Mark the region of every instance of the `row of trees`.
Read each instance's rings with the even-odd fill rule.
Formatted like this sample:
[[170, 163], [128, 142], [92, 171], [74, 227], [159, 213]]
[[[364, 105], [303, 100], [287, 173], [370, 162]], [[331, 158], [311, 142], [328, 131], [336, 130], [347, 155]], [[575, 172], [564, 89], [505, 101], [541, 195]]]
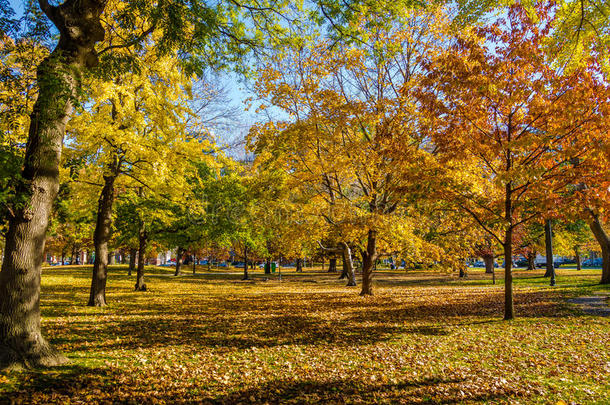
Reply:
[[[25, 19], [16, 19], [4, 2], [2, 6], [2, 158], [4, 258], [0, 275], [0, 363], [4, 365], [54, 365], [66, 361], [41, 336], [39, 302], [41, 268], [49, 224], [55, 245], [91, 240], [95, 251], [89, 305], [105, 306], [109, 245], [139, 253], [136, 290], [145, 290], [143, 267], [150, 243], [179, 250], [234, 249], [245, 258], [278, 254], [298, 259], [321, 251], [342, 256], [348, 285], [356, 285], [352, 256], [362, 257], [362, 295], [371, 295], [374, 264], [381, 255], [442, 264], [446, 269], [463, 265], [464, 258], [501, 247], [506, 260], [520, 247], [534, 245], [535, 222], [553, 218], [577, 228], [583, 219], [589, 223], [605, 257], [602, 282], [610, 282], [610, 240], [602, 226], [607, 195], [607, 90], [604, 66], [597, 61], [599, 50], [578, 44], [582, 62], [561, 68], [568, 42], [553, 27], [569, 5], [565, 3], [533, 8], [511, 7], [503, 16], [486, 25], [458, 25], [477, 16], [442, 5], [415, 6], [409, 2], [315, 1], [304, 6], [287, 1], [171, 1], [67, 0], [58, 5], [42, 0], [27, 3]], [[247, 141], [255, 163], [246, 166], [224, 156], [214, 137], [215, 125], [228, 117], [217, 89], [205, 74], [211, 69], [230, 68], [247, 74], [249, 62], [257, 64], [255, 90], [269, 119], [253, 127]], [[506, 320], [513, 315], [511, 259], [505, 261]], [[548, 52], [549, 44], [562, 52]], [[329, 29], [322, 35], [316, 26]]]

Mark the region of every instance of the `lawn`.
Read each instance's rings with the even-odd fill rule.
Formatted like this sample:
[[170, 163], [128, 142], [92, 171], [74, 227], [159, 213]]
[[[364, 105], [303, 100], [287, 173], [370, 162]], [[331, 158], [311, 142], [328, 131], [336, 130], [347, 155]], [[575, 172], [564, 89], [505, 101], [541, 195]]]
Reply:
[[597, 284], [600, 270], [558, 269], [558, 286], [550, 288], [541, 271], [516, 271], [516, 320], [508, 322], [502, 321], [502, 275], [500, 270], [496, 287], [482, 269], [472, 269], [466, 281], [447, 274], [419, 272], [380, 272], [375, 275], [375, 297], [358, 297], [359, 288], [347, 287], [335, 275], [309, 269], [300, 275], [286, 269], [280, 282], [274, 274], [267, 281], [257, 268], [254, 281], [240, 281], [241, 273], [208, 273], [199, 268], [199, 273], [173, 277], [171, 268], [147, 268], [148, 292], [132, 292], [135, 277], [127, 277], [125, 267], [115, 266], [110, 269], [107, 297], [110, 305], [104, 309], [86, 307], [91, 268], [77, 266], [44, 268], [42, 296], [43, 328], [47, 337], [72, 360], [70, 365], [54, 369], [23, 371], [0, 375], [1, 402], [30, 403], [325, 403], [610, 403], [610, 318], [586, 315], [565, 300], [572, 297], [610, 290]]

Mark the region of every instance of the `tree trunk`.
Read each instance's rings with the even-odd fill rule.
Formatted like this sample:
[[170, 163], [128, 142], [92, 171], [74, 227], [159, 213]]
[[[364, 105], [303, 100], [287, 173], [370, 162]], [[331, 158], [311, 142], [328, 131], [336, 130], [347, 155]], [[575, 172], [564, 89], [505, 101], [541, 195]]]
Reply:
[[74, 244], [72, 245], [70, 261], [70, 265], [74, 265], [75, 263], [74, 261], [76, 253], [76, 244]]
[[545, 220], [545, 239], [546, 261], [546, 269], [544, 277], [549, 277], [554, 278], [554, 274], [555, 272], [554, 267], [553, 250], [552, 231], [552, 227], [551, 220]]
[[132, 275], [132, 271], [136, 270], [135, 269], [136, 263], [136, 257], [138, 250], [134, 248], [130, 248], [130, 254], [128, 274], [130, 276]]
[[145, 253], [147, 245], [147, 233], [143, 224], [139, 231], [139, 251], [137, 271], [137, 277], [135, 287], [135, 291], [146, 291], [147, 288], [144, 282]]
[[577, 271], [581, 271], [582, 269], [580, 253], [579, 248], [580, 247], [576, 246], [574, 248]]
[[247, 252], [248, 254], [248, 250], [247, 246], [244, 245], [244, 274], [242, 280], [249, 280], [248, 267], [248, 257]]
[[194, 253], [193, 258], [193, 264], [192, 266], [193, 274], [196, 274], [197, 257]]
[[342, 252], [343, 257], [342, 262], [342, 271], [339, 277], [339, 280], [343, 279], [348, 277], [348, 267], [347, 262]]
[[337, 259], [333, 257], [329, 259], [329, 265], [328, 272], [331, 273], [336, 273], [337, 271]]
[[348, 244], [344, 242], [340, 242], [340, 246], [342, 247], [343, 263], [343, 272], [339, 279], [345, 278], [349, 279], [346, 286], [357, 286], [355, 275], [353, 263], [352, 259], [351, 250]]
[[[514, 317], [514, 313], [512, 273], [512, 250], [513, 228], [512, 183], [509, 181], [505, 186], [505, 217], [506, 227], [503, 246], [504, 250], [504, 259], [505, 263], [504, 267], [505, 277], [505, 295], [504, 316], [504, 320], [512, 320]], [[507, 169], [508, 171], [511, 167], [510, 153], [507, 165]]]
[[369, 295], [373, 295], [371, 281], [372, 283], [372, 275], [374, 266], [377, 259], [376, 242], [376, 230], [368, 230], [367, 246], [366, 251], [363, 252], [362, 277], [362, 289], [360, 295], [362, 296]]
[[303, 260], [301, 258], [297, 258], [296, 261], [296, 272], [302, 272], [303, 270]]
[[[505, 295], [504, 320], [510, 320], [514, 318], [513, 290], [512, 277], [512, 261], [506, 259], [504, 268], [505, 274]], [[506, 231], [505, 237], [504, 250], [505, 257], [512, 257], [512, 230], [510, 229]]]
[[93, 45], [104, 38], [104, 30], [98, 20], [106, 4], [105, 0], [67, 0], [60, 6], [51, 6], [47, 1], [39, 0], [40, 7], [57, 28], [60, 35], [58, 44], [51, 54], [38, 66], [37, 79], [39, 94], [32, 111], [22, 173], [23, 180], [17, 187], [17, 199], [25, 203], [11, 216], [5, 240], [4, 259], [0, 276], [0, 368], [11, 368], [58, 365], [68, 360], [52, 348], [42, 335], [40, 327], [40, 281], [46, 233], [53, 202], [57, 194], [59, 185], [59, 168], [65, 127], [73, 112], [73, 106], [77, 98], [81, 70], [94, 66], [97, 60]]
[[179, 276], [180, 274], [181, 267], [182, 263], [182, 258], [184, 254], [185, 251], [186, 250], [180, 247], [179, 247], [177, 248], [176, 259], [176, 267], [175, 271], [174, 276]]
[[533, 251], [529, 251], [527, 256], [528, 266], [527, 270], [535, 270], [535, 260], [537, 252]]
[[610, 284], [610, 238], [603, 227], [600, 220], [599, 215], [595, 213], [591, 210], [589, 210], [590, 215], [591, 219], [589, 223], [591, 229], [602, 250], [602, 275], [600, 283], [603, 284]]
[[111, 251], [109, 254], [109, 260], [108, 260], [110, 265], [115, 265], [117, 263], [116, 258], [116, 251]]
[[111, 236], [112, 214], [112, 208], [114, 197], [114, 185], [116, 177], [113, 172], [114, 175], [104, 176], [104, 184], [98, 200], [98, 206], [96, 224], [94, 235], [95, 259], [93, 269], [88, 306], [95, 306], [99, 307], [106, 306], [106, 298], [105, 294], [107, 277], [107, 270], [109, 254], [108, 249], [108, 243]]
[[486, 255], [483, 257], [485, 264], [486, 271], [484, 272], [487, 274], [493, 274], [494, 272], [494, 258], [493, 253], [489, 255]]

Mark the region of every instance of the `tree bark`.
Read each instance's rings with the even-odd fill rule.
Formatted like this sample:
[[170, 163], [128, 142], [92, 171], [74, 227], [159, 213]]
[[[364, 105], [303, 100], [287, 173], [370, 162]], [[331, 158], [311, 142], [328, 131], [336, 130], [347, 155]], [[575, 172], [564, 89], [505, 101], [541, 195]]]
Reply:
[[552, 227], [551, 220], [545, 220], [545, 240], [546, 262], [546, 269], [544, 277], [549, 277], [554, 278], [554, 274], [555, 272], [554, 267], [553, 250], [552, 231]]
[[535, 270], [535, 262], [536, 254], [538, 254], [534, 251], [530, 251], [527, 256], [528, 264], [528, 270]]
[[591, 210], [589, 210], [590, 218], [589, 225], [594, 235], [602, 250], [602, 275], [600, 283], [603, 284], [610, 284], [610, 238], [606, 232], [600, 220], [599, 215]]
[[301, 258], [297, 258], [296, 261], [296, 272], [302, 272], [303, 270], [303, 260]]
[[136, 257], [138, 250], [135, 248], [130, 248], [130, 257], [129, 262], [128, 275], [131, 276], [133, 271], [135, 270], [136, 262]]
[[135, 287], [135, 291], [146, 291], [147, 287], [144, 281], [145, 252], [147, 245], [147, 233], [145, 228], [142, 223], [139, 233], [139, 251], [137, 271], [137, 277]]
[[180, 274], [181, 267], [182, 263], [182, 258], [186, 250], [181, 247], [179, 247], [177, 248], [176, 259], [176, 267], [175, 271], [174, 276], [179, 276]]
[[[354, 267], [352, 257], [351, 250], [348, 244], [344, 242], [340, 242], [340, 246], [342, 247], [343, 261], [343, 272], [340, 279], [347, 277], [348, 281], [346, 286], [357, 286], [355, 275]], [[345, 276], [342, 275], [345, 274]]]
[[70, 265], [74, 265], [75, 263], [74, 261], [76, 253], [76, 244], [74, 244], [72, 245], [70, 261]]
[[246, 245], [244, 245], [244, 274], [242, 280], [249, 280], [248, 267], [248, 249]]
[[[512, 250], [513, 228], [512, 186], [512, 183], [508, 182], [505, 187], [505, 215], [506, 227], [503, 246], [505, 263], [504, 267], [505, 277], [505, 295], [504, 316], [504, 320], [510, 320], [514, 318], [513, 288], [512, 263]], [[506, 168], [510, 170], [510, 159]]]
[[582, 269], [581, 259], [580, 254], [579, 248], [578, 246], [574, 246], [575, 258], [576, 263], [577, 271], [581, 271]]
[[329, 265], [328, 272], [331, 273], [336, 273], [337, 271], [337, 259], [333, 257], [329, 259]]
[[194, 253], [193, 258], [193, 263], [192, 268], [193, 274], [196, 274], [197, 257]]
[[[510, 320], [514, 318], [513, 288], [512, 279], [512, 260], [505, 260], [505, 295], [504, 320]], [[506, 231], [505, 237], [504, 250], [505, 257], [512, 257], [512, 228]]]
[[40, 281], [46, 233], [53, 202], [57, 194], [59, 185], [59, 168], [65, 127], [73, 112], [73, 106], [77, 98], [81, 70], [94, 66], [97, 60], [93, 45], [104, 38], [104, 30], [99, 21], [107, 0], [68, 0], [59, 6], [52, 6], [45, 0], [39, 0], [40, 7], [58, 29], [60, 35], [57, 47], [38, 67], [37, 78], [39, 94], [32, 111], [22, 174], [23, 181], [17, 187], [17, 199], [24, 201], [23, 208], [16, 210], [9, 220], [9, 228], [6, 235], [4, 257], [0, 279], [0, 368], [11, 368], [58, 365], [67, 362], [66, 358], [51, 347], [42, 335], [40, 327]]
[[366, 249], [363, 253], [362, 276], [362, 289], [360, 295], [362, 296], [369, 295], [373, 295], [372, 288], [372, 275], [375, 263], [377, 259], [376, 242], [376, 230], [368, 230], [367, 245]]
[[493, 253], [489, 255], [486, 255], [483, 257], [485, 264], [486, 271], [484, 272], [487, 274], [493, 274], [494, 272], [494, 258]]
[[116, 177], [113, 167], [113, 174], [104, 177], [104, 184], [98, 200], [98, 206], [96, 224], [94, 235], [95, 259], [93, 269], [88, 306], [94, 306], [101, 307], [107, 305], [105, 292], [106, 292], [107, 273], [108, 259], [110, 254], [108, 250], [108, 243], [111, 236], [112, 214], [112, 209], [114, 198], [114, 185]]

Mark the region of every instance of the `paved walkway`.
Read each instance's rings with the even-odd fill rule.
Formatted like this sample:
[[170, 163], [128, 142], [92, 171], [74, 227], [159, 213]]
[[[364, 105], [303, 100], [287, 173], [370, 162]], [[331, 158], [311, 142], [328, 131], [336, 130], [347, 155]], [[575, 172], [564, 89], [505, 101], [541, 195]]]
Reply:
[[598, 316], [610, 316], [610, 295], [607, 293], [600, 292], [594, 294], [596, 295], [579, 297], [568, 300], [568, 302], [574, 304], [578, 305], [583, 312], [587, 314]]

